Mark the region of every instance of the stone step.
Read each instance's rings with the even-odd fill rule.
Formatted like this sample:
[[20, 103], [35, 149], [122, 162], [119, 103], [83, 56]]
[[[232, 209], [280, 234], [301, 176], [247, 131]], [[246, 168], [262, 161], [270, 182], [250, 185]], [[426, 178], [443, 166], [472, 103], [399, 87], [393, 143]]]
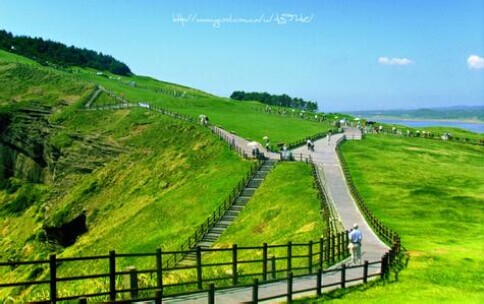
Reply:
[[259, 171], [255, 173], [254, 177], [257, 178], [265, 178], [267, 175], [269, 171]]
[[231, 207], [234, 207], [234, 205], [240, 206], [241, 205], [246, 205], [247, 203], [250, 199], [250, 197], [244, 196], [239, 196], [235, 201], [233, 206]]
[[239, 212], [242, 211], [246, 204], [241, 204], [239, 205], [233, 205], [231, 208], [231, 210]]
[[235, 220], [236, 216], [230, 215], [224, 215], [221, 219], [222, 221], [226, 221], [233, 222]]
[[198, 243], [197, 246], [199, 246], [204, 249], [207, 249], [211, 247], [213, 243], [214, 242], [206, 241], [202, 241]]
[[265, 165], [265, 164], [258, 170], [261, 171], [271, 171], [273, 169], [273, 165]]
[[240, 211], [236, 210], [228, 209], [230, 210], [226, 211], [225, 215], [236, 217], [237, 216], [240, 214]]
[[241, 193], [241, 196], [252, 197], [256, 190], [255, 188], [244, 188]]
[[217, 241], [219, 237], [204, 237], [202, 241], [200, 242], [211, 243], [212, 243], [212, 244], [216, 242]]
[[258, 188], [261, 184], [263, 181], [264, 180], [259, 178], [255, 178], [251, 180], [250, 180], [247, 186], [247, 187], [252, 188]]
[[220, 237], [221, 233], [214, 232], [210, 232], [210, 231], [206, 234], [205, 234], [204, 238], [206, 237], [211, 238], [215, 238], [213, 237], [217, 238]]
[[219, 228], [227, 228], [231, 223], [232, 222], [224, 221], [221, 221], [217, 222], [214, 226], [214, 227]]
[[208, 233], [210, 234], [211, 233], [215, 233], [222, 234], [225, 230], [225, 228], [215, 227], [215, 226], [211, 228]]

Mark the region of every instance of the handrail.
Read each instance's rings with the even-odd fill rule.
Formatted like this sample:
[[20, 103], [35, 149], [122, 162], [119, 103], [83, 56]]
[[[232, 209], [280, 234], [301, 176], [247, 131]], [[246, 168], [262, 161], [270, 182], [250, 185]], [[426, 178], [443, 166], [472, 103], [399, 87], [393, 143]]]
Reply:
[[[248, 183], [252, 177], [260, 168], [264, 164], [258, 159], [251, 167], [248, 173], [244, 177], [233, 189], [229, 195], [215, 210], [199, 227], [192, 236], [189, 237], [180, 247], [180, 251], [188, 251], [194, 249], [199, 241], [200, 242], [212, 227], [224, 216], [226, 212], [233, 204], [235, 200]], [[182, 260], [186, 254], [175, 254], [173, 256], [165, 261], [166, 267], [172, 267]]]
[[397, 253], [402, 249], [399, 235], [395, 232], [382, 223], [371, 211], [368, 207], [363, 198], [360, 194], [352, 178], [346, 161], [340, 148], [340, 144], [344, 143], [346, 139], [344, 138], [336, 145], [336, 151], [341, 164], [341, 167], [347, 182], [347, 184], [352, 195], [360, 210], [363, 214], [375, 233], [387, 244], [391, 246], [395, 246]]
[[323, 171], [318, 170], [317, 166], [313, 161], [311, 155], [309, 155], [309, 163], [311, 164], [314, 178], [315, 178], [315, 182], [320, 194], [323, 212], [327, 214], [327, 216], [323, 216], [323, 218], [328, 225], [329, 230], [328, 235], [335, 234], [345, 230], [340, 217], [338, 213], [335, 208], [332, 198], [328, 195], [326, 181]]

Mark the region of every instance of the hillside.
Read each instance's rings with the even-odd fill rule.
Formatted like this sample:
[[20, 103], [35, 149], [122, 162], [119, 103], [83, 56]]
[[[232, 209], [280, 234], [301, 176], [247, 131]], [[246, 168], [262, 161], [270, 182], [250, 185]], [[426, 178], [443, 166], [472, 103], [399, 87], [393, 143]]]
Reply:
[[18, 54], [36, 61], [43, 65], [52, 65], [58, 67], [65, 67], [76, 66], [92, 68], [103, 71], [104, 70], [121, 75], [131, 75], [131, 70], [127, 65], [109, 55], [105, 55], [91, 50], [82, 49], [72, 46], [69, 47], [61, 43], [49, 40], [45, 40], [41, 38], [34, 38], [26, 36], [16, 36], [4, 30], [0, 30], [0, 49]]
[[[105, 253], [111, 248], [121, 252], [149, 252], [158, 247], [167, 250], [178, 248], [230, 193], [235, 185], [245, 176], [252, 163], [239, 157], [205, 127], [168, 117], [143, 108], [98, 111], [85, 109], [84, 105], [89, 101], [93, 106], [118, 103], [120, 98], [134, 102], [149, 101], [160, 106], [196, 117], [202, 113], [208, 114], [211, 120], [247, 137], [260, 138], [268, 134], [274, 140], [287, 142], [304, 139], [308, 135], [327, 130], [329, 123], [295, 115], [288, 117], [267, 114], [261, 111], [262, 105], [255, 102], [242, 104], [224, 99], [193, 89], [141, 76], [121, 76], [78, 67], [63, 69], [42, 66], [32, 60], [0, 50], [0, 83], [1, 157], [0, 224], [4, 227], [0, 232], [0, 260], [44, 259], [53, 252], [61, 256], [74, 256]], [[7, 281], [45, 277], [44, 269], [26, 266], [13, 269], [0, 268], [0, 274]], [[32, 294], [20, 288], [0, 290], [0, 297]], [[95, 94], [99, 85], [111, 93]], [[82, 286], [87, 291], [94, 290], [96, 286]], [[60, 267], [63, 272], [68, 273], [76, 270]], [[307, 183], [305, 187], [312, 190], [312, 183]], [[247, 118], [256, 120], [248, 125]]]
[[334, 303], [407, 303], [412, 302], [423, 303], [482, 303], [484, 294], [481, 282], [484, 280], [482, 269], [484, 261], [479, 248], [483, 244], [484, 196], [484, 175], [481, 169], [484, 165], [484, 148], [480, 146], [413, 138], [398, 138], [390, 136], [370, 135], [361, 142], [346, 142], [342, 148], [356, 186], [375, 215], [401, 235], [402, 242], [410, 254], [410, 262], [408, 268], [401, 272], [398, 283], [380, 284], [373, 288], [357, 287], [355, 292], [337, 292], [325, 299], [324, 303], [328, 302], [328, 298], [332, 298]]

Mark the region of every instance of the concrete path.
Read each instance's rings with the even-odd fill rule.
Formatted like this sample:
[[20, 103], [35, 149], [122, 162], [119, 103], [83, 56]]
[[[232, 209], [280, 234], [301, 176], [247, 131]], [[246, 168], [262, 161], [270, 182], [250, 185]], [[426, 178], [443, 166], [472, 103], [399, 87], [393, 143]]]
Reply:
[[[373, 232], [360, 212], [349, 191], [336, 151], [336, 146], [343, 138], [344, 134], [333, 134], [329, 141], [325, 138], [315, 141], [315, 151], [311, 152], [305, 147], [301, 147], [293, 150], [293, 154], [298, 160], [298, 155], [303, 155], [302, 158], [308, 158], [310, 154], [312, 159], [316, 165], [321, 175], [324, 179], [323, 183], [331, 199], [345, 229], [348, 230], [352, 227], [354, 223], [357, 223], [363, 235], [362, 248], [362, 260], [375, 261], [381, 259], [382, 255], [390, 249], [373, 233]], [[354, 134], [354, 130], [350, 128], [347, 132]]]
[[[345, 134], [334, 134], [329, 141], [325, 138], [315, 141], [315, 152], [310, 151], [304, 146], [291, 151], [297, 160], [311, 157], [320, 172], [324, 184], [345, 229], [349, 230], [357, 222], [363, 235], [362, 248], [362, 260], [367, 260], [371, 263], [377, 262], [369, 267], [368, 273], [375, 275], [380, 273], [381, 266], [379, 262], [383, 256], [389, 249], [373, 232], [358, 209], [350, 193], [335, 150], [337, 144], [342, 140]], [[215, 292], [215, 303], [233, 303], [250, 302], [252, 298], [252, 287], [245, 288], [233, 288]], [[263, 285], [259, 287], [259, 298], [269, 297], [287, 292], [287, 280]], [[207, 303], [207, 291], [189, 296], [163, 299], [164, 303]], [[323, 288], [323, 292], [340, 287], [337, 283], [341, 282], [341, 264], [332, 267], [333, 271], [323, 274], [323, 285], [336, 283], [334, 287]], [[293, 279], [293, 291], [302, 290], [315, 287], [317, 279], [315, 274]], [[346, 269], [346, 280], [363, 277], [363, 267]], [[232, 136], [235, 143], [241, 147], [247, 146], [248, 141], [221, 129], [228, 136]], [[294, 298], [315, 295], [316, 291], [309, 291], [294, 295]], [[348, 129], [345, 133], [351, 134], [351, 138], [358, 139], [354, 129]], [[278, 303], [285, 300], [284, 296], [264, 303]], [[360, 280], [347, 284], [349, 286], [362, 283]], [[274, 156], [268, 153], [268, 157]]]
[[[253, 287], [244, 287], [242, 288], [232, 288], [215, 292], [215, 303], [231, 304], [252, 302], [253, 291]], [[284, 295], [288, 289], [288, 283], [286, 279], [282, 281], [259, 285], [258, 294], [259, 299], [271, 297], [278, 295]], [[204, 304], [208, 303], [208, 292], [202, 292], [200, 293], [173, 298], [163, 298], [163, 303], [177, 303], [200, 304]], [[322, 275], [322, 281], [323, 285], [334, 285], [321, 289], [324, 293], [341, 287], [341, 269], [337, 269], [331, 270]], [[310, 275], [293, 279], [293, 292], [301, 291], [316, 287], [317, 282], [316, 275]], [[346, 287], [361, 284], [363, 281], [357, 279], [363, 277], [363, 267], [346, 269], [346, 281], [355, 279], [356, 281], [346, 283]], [[369, 280], [379, 277], [380, 269], [380, 264], [369, 265], [368, 274], [374, 277]], [[311, 296], [316, 296], [316, 290], [301, 292], [293, 295], [293, 299]], [[271, 300], [258, 302], [265, 303], [280, 303], [286, 301], [285, 295]]]
[[[209, 126], [217, 133], [223, 134], [225, 139], [230, 143], [241, 149], [248, 157], [252, 157], [252, 153], [253, 145], [249, 145], [250, 141], [246, 139], [215, 126]], [[263, 152], [266, 158], [277, 160], [280, 160], [280, 154], [266, 151], [266, 150], [258, 141], [256, 146], [262, 154]]]
[[[349, 139], [361, 140], [361, 133], [355, 128], [346, 128], [344, 134], [333, 134], [328, 141], [327, 137], [314, 141], [315, 151], [310, 151], [304, 146], [291, 151], [296, 160], [305, 161], [310, 156], [318, 169], [324, 186], [330, 197], [334, 208], [337, 212], [344, 228], [348, 230], [357, 222], [363, 235], [362, 248], [362, 259], [370, 262], [378, 262], [389, 249], [373, 232], [360, 212], [350, 193], [335, 149], [337, 145], [345, 136]], [[248, 302], [252, 300], [252, 288], [233, 288], [215, 292], [215, 303], [235, 303]], [[253, 146], [249, 145], [249, 141], [215, 126], [210, 126], [220, 137], [244, 151], [247, 156], [251, 157]], [[259, 298], [269, 297], [287, 293], [287, 281], [282, 281], [259, 286]], [[164, 303], [207, 303], [207, 292], [203, 292], [183, 297], [162, 299]], [[315, 274], [294, 279], [293, 290], [295, 291], [315, 287], [317, 278]], [[334, 269], [334, 271], [323, 274], [323, 285], [341, 282], [341, 269]], [[346, 280], [363, 276], [363, 267], [349, 268], [346, 272]], [[265, 151], [261, 144], [257, 142], [257, 147], [270, 159], [280, 159], [280, 154]], [[382, 266], [378, 263], [369, 266], [368, 274], [378, 274]], [[304, 296], [315, 295], [314, 291], [297, 294], [294, 298]], [[281, 297], [267, 302], [274, 303], [283, 301], [286, 297]], [[340, 287], [336, 285], [322, 290], [326, 291]], [[349, 286], [361, 283], [356, 281], [346, 285]], [[145, 106], [139, 103], [140, 108]], [[336, 264], [333, 268], [341, 266]]]

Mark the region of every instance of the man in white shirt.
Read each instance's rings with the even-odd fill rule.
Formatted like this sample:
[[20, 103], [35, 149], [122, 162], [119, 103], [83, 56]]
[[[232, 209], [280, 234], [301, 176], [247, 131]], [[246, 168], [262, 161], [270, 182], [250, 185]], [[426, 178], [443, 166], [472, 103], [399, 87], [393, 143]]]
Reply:
[[362, 234], [360, 230], [358, 229], [358, 225], [355, 223], [352, 230], [349, 234], [349, 243], [348, 248], [350, 252], [351, 256], [351, 260], [353, 265], [361, 264], [361, 248]]

